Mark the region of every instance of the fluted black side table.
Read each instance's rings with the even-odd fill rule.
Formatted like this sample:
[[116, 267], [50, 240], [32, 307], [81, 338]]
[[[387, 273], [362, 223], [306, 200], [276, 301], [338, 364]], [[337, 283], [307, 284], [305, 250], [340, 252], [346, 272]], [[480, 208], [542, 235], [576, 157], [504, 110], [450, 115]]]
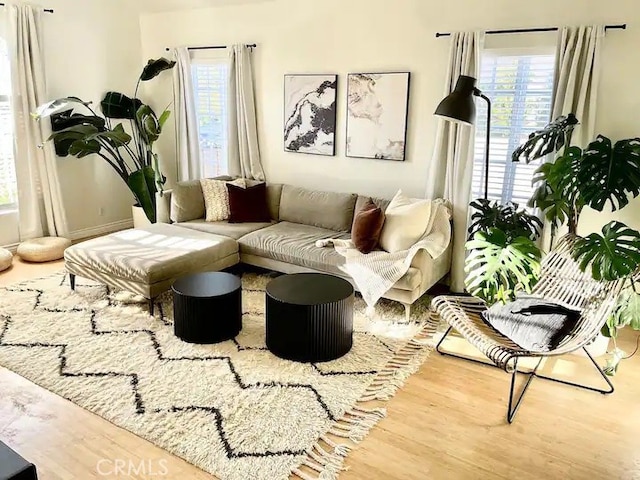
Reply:
[[283, 275], [270, 282], [266, 289], [266, 344], [270, 351], [279, 357], [290, 360], [302, 362], [320, 362], [334, 360], [348, 353], [353, 343], [353, 312], [354, 290], [350, 282], [335, 276], [317, 273], [304, 273], [300, 274]]
[[5, 444], [0, 441], [0, 479], [5, 480], [37, 480], [38, 476], [37, 475], [35, 466], [23, 458]]
[[172, 287], [174, 316], [174, 332], [176, 336], [189, 343], [206, 344], [216, 343], [231, 339], [238, 335], [242, 328], [241, 280], [234, 275], [222, 272], [207, 272], [188, 275], [177, 280]]

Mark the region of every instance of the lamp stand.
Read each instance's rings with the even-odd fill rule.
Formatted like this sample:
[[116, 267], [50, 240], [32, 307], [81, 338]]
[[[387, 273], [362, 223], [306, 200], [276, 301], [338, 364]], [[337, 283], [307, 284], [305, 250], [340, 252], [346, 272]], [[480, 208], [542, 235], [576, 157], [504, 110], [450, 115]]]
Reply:
[[484, 177], [484, 199], [488, 199], [489, 181], [490, 146], [491, 117], [491, 113], [492, 107], [491, 100], [479, 90], [477, 88], [474, 92], [474, 95], [478, 96], [483, 99], [487, 102], [487, 114], [486, 135], [485, 154]]

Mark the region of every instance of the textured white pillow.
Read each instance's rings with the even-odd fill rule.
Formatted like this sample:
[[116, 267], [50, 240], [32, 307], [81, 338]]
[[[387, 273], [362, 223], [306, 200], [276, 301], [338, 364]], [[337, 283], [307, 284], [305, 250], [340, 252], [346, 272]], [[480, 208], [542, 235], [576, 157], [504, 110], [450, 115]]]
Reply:
[[205, 221], [212, 222], [228, 220], [230, 215], [229, 197], [227, 187], [227, 182], [246, 189], [246, 181], [243, 179], [239, 179], [229, 182], [212, 179], [200, 179], [205, 205]]
[[385, 212], [385, 220], [381, 234], [380, 241], [380, 246], [388, 252], [393, 253], [410, 249], [424, 234], [427, 228], [431, 212], [432, 202], [428, 200], [413, 199], [405, 196], [400, 189], [387, 208]]

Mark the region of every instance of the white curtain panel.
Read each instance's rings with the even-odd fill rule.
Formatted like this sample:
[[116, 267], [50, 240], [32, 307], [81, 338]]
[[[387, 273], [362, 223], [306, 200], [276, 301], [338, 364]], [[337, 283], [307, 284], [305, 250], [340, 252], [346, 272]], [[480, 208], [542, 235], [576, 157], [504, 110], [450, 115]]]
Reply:
[[174, 49], [174, 55], [176, 62], [176, 66], [173, 70], [173, 79], [176, 134], [176, 153], [178, 172], [178, 180], [183, 181], [200, 179], [204, 175], [200, 155], [198, 125], [193, 84], [191, 57], [187, 48], [182, 47]]
[[252, 54], [250, 48], [244, 45], [233, 45], [230, 49], [229, 115], [229, 175], [235, 175], [250, 179], [265, 181], [265, 176], [260, 156], [257, 127]]
[[[553, 102], [552, 107], [552, 119], [570, 113], [574, 113], [580, 122], [572, 137], [572, 144], [585, 148], [595, 137], [595, 132], [597, 97], [600, 75], [601, 49], [605, 32], [604, 26], [580, 26], [578, 27], [564, 27], [559, 30], [556, 54], [556, 65]], [[565, 227], [560, 227], [553, 238], [551, 234], [552, 230], [551, 224], [545, 220], [542, 235], [542, 248], [546, 251], [550, 251], [555, 241], [569, 230]], [[556, 158], [551, 154], [547, 160], [552, 161]]]
[[18, 188], [18, 200], [20, 241], [46, 235], [57, 236], [68, 236], [68, 228], [63, 203], [56, 162], [56, 156], [50, 143], [39, 147], [51, 133], [48, 121], [37, 122], [30, 117], [37, 107], [48, 100], [45, 79], [43, 43], [42, 9], [25, 5], [16, 5], [8, 4], [0, 10], [10, 61], [12, 90], [11, 105], [14, 123], [16, 173]]
[[581, 26], [577, 27], [563, 27], [559, 33], [556, 58], [555, 89], [552, 112], [553, 119], [573, 112], [581, 123], [576, 129], [573, 138], [573, 143], [581, 147], [586, 147], [595, 137], [595, 129], [597, 98], [600, 74], [600, 64], [601, 48], [605, 32], [604, 26]]
[[[467, 238], [467, 233], [471, 196], [473, 169], [475, 128], [439, 119], [434, 153], [428, 171], [427, 199], [441, 197], [451, 201], [453, 208], [453, 251], [450, 278], [450, 287], [453, 292], [464, 292], [464, 283], [465, 245]], [[478, 78], [480, 67], [480, 53], [482, 46], [483, 36], [481, 32], [458, 32], [451, 35], [450, 55], [443, 97], [447, 96], [454, 88], [459, 76], [464, 75]]]

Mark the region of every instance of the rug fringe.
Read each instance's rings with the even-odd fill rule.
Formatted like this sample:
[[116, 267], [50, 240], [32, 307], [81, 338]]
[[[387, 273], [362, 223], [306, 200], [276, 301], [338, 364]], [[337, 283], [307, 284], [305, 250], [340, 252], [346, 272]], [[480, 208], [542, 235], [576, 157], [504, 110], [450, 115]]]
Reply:
[[[417, 370], [424, 360], [422, 353], [426, 357], [432, 350], [428, 342], [436, 332], [434, 324], [427, 320], [418, 333], [400, 349], [377, 375], [354, 406], [335, 422], [327, 433], [321, 437], [308, 453], [304, 461], [290, 472], [302, 480], [337, 480], [340, 472], [347, 470], [342, 464], [352, 448], [350, 444], [337, 442], [327, 435], [347, 440], [355, 444], [361, 442], [370, 431], [387, 413], [385, 408], [371, 408], [360, 405], [375, 400], [388, 401], [404, 384], [411, 374]], [[303, 466], [309, 470], [301, 470]]]

